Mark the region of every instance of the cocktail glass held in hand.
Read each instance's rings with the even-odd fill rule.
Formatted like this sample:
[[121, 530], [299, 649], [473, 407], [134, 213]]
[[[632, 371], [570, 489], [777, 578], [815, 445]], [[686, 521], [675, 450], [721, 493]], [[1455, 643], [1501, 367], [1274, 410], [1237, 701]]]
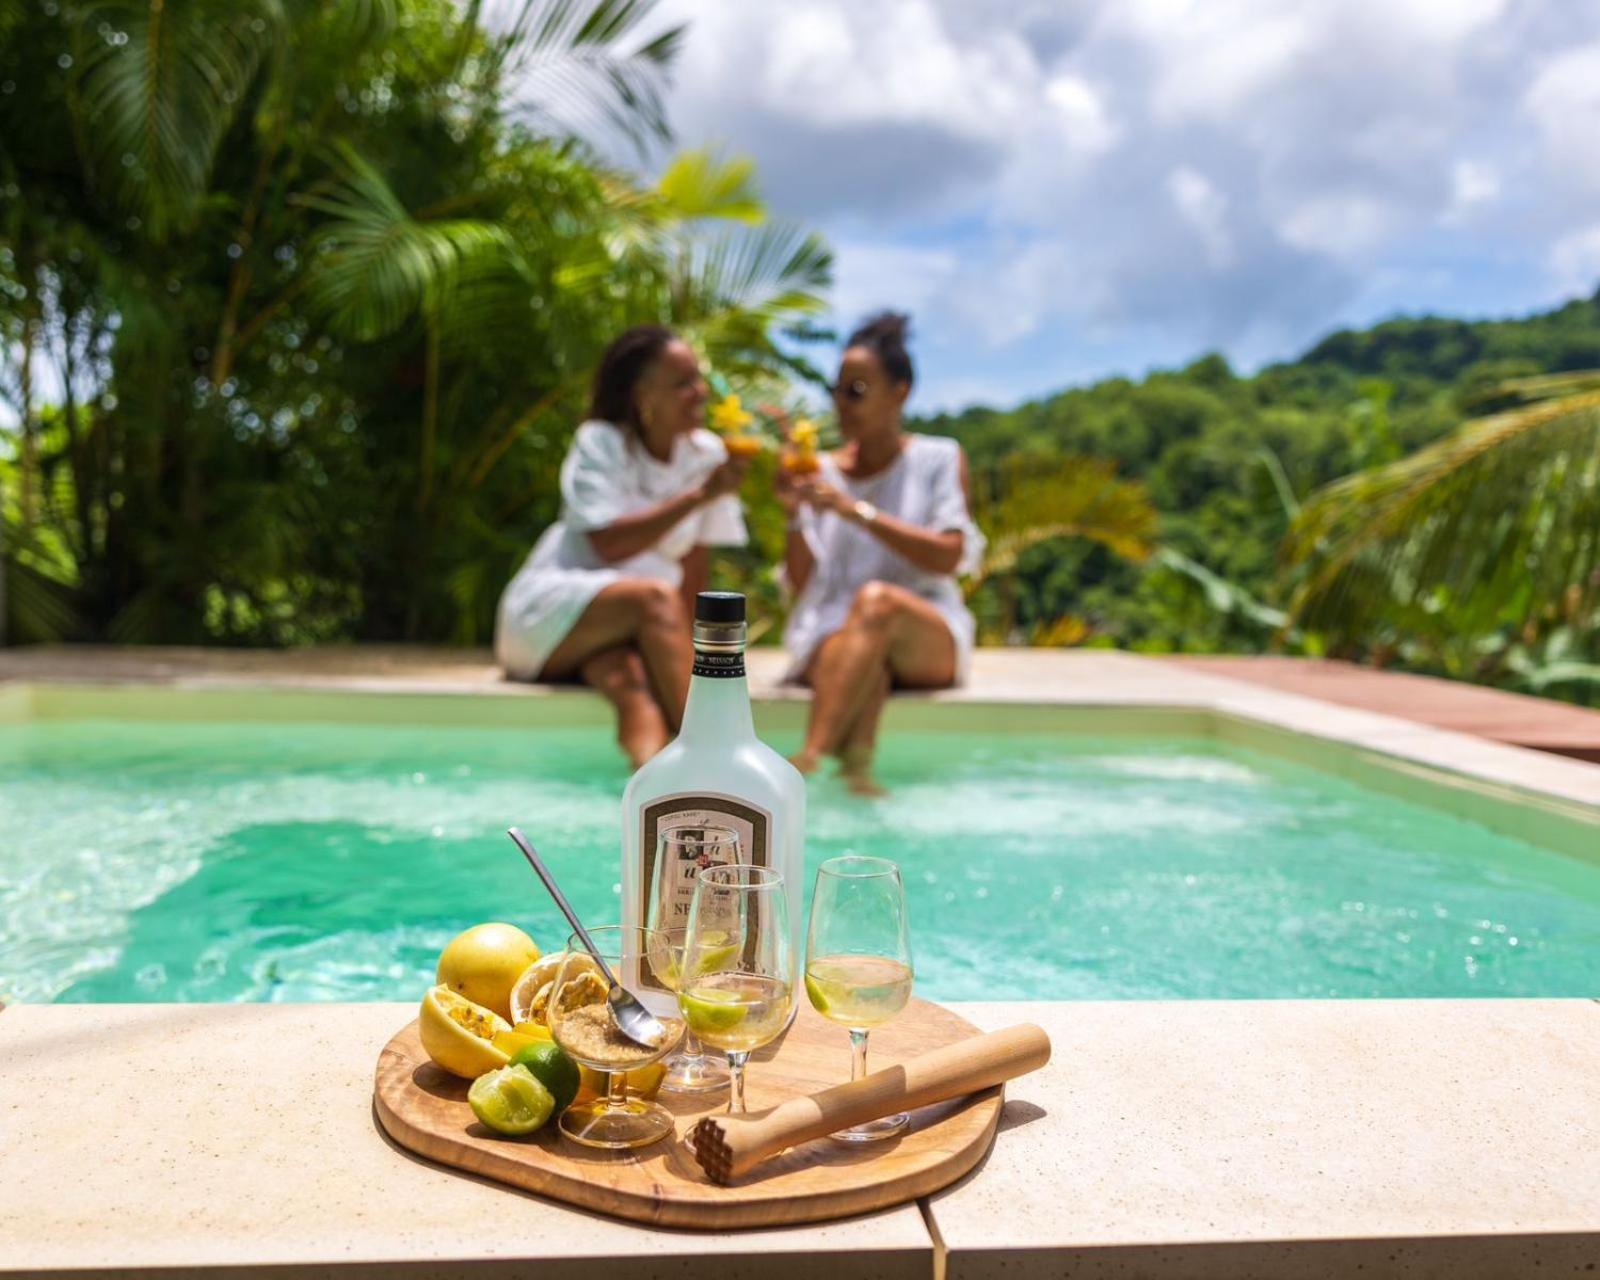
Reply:
[[[694, 890], [698, 874], [709, 867], [740, 863], [740, 838], [730, 827], [710, 825], [686, 825], [664, 828], [658, 835], [650, 925], [667, 941], [667, 963], [651, 965], [658, 982], [677, 992]], [[699, 1040], [690, 1029], [677, 1052], [666, 1061], [667, 1071], [662, 1088], [679, 1093], [705, 1093], [728, 1087], [729, 1071], [721, 1059], [704, 1054]]]
[[[895, 1017], [907, 1005], [914, 984], [905, 895], [897, 864], [884, 859], [848, 856], [828, 860], [818, 868], [808, 934], [805, 981], [808, 997], [818, 1014], [848, 1029], [852, 1047], [852, 1081], [867, 1075], [868, 1032]], [[840, 1141], [863, 1142], [891, 1137], [903, 1130], [909, 1117], [903, 1112], [833, 1134]]]
[[[684, 1025], [679, 1019], [661, 1018], [667, 1034], [660, 1044], [649, 1048], [631, 1039], [616, 1025], [607, 998], [608, 985], [575, 933], [567, 943], [567, 956], [553, 984], [547, 1017], [555, 1042], [581, 1065], [606, 1074], [607, 1090], [603, 1097], [573, 1103], [559, 1118], [561, 1133], [582, 1145], [610, 1149], [643, 1147], [674, 1132], [674, 1117], [657, 1103], [628, 1097], [627, 1073], [660, 1060], [680, 1042]], [[650, 929], [621, 926], [606, 926], [589, 930], [589, 936], [614, 973], [631, 972], [644, 958], [661, 954], [665, 942]]]
[[729, 1113], [744, 1113], [745, 1064], [751, 1051], [771, 1042], [785, 1029], [794, 1008], [796, 974], [783, 876], [769, 869], [741, 864], [707, 869], [697, 879], [684, 951], [678, 998], [685, 1020], [702, 1042], [726, 1052], [730, 1072]]

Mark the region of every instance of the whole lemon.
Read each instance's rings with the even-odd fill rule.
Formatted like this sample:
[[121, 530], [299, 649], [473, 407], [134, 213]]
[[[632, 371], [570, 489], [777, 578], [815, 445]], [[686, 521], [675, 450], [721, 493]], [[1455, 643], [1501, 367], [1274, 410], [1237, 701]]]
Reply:
[[453, 938], [440, 955], [435, 981], [505, 1018], [511, 1016], [510, 995], [519, 977], [540, 955], [539, 949], [527, 934], [513, 925], [502, 923], [485, 923], [466, 930]]

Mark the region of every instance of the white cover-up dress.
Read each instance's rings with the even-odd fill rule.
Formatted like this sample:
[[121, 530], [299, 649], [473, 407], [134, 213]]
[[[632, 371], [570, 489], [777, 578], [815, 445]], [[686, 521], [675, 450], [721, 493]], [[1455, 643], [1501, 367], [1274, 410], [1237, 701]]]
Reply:
[[651, 547], [626, 560], [606, 564], [595, 551], [587, 534], [681, 493], [703, 482], [728, 455], [720, 438], [704, 428], [676, 438], [671, 457], [665, 463], [650, 455], [631, 430], [593, 419], [579, 426], [560, 470], [561, 518], [545, 531], [503, 593], [498, 608], [495, 641], [496, 659], [512, 679], [537, 680], [547, 660], [603, 588], [623, 578], [650, 578], [676, 586], [682, 582], [682, 561], [697, 545], [743, 545], [749, 537], [736, 494], [724, 495], [686, 515]]
[[971, 516], [961, 479], [960, 446], [954, 439], [910, 433], [899, 456], [881, 473], [859, 481], [844, 475], [831, 455], [821, 456], [819, 478], [857, 500], [868, 501], [884, 513], [933, 531], [959, 530], [963, 535], [962, 555], [955, 574], [932, 573], [916, 567], [866, 529], [837, 514], [802, 506], [798, 515], [799, 527], [817, 563], [795, 602], [785, 630], [784, 643], [791, 660], [785, 679], [797, 680], [804, 674], [819, 643], [842, 627], [858, 590], [869, 581], [877, 580], [905, 587], [934, 605], [950, 629], [957, 649], [957, 684], [966, 682], [975, 638], [975, 621], [965, 604], [955, 575], [970, 573], [980, 564], [986, 541]]

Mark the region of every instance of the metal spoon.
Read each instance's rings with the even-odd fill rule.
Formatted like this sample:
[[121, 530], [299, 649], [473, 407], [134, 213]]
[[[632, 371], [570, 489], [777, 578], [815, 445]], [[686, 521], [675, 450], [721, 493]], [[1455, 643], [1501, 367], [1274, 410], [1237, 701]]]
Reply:
[[622, 987], [581, 923], [551, 874], [520, 829], [511, 826], [507, 833], [529, 862], [587, 950], [598, 965], [609, 985], [607, 999], [614, 1022], [624, 1035], [645, 1048], [656, 1049], [664, 1043], [668, 1035], [667, 1029], [635, 996]]

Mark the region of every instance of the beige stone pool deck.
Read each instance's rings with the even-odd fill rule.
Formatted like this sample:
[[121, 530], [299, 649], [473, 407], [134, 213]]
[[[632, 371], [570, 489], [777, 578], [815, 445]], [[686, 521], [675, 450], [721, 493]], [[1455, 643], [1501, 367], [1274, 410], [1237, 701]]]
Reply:
[[[1600, 1277], [1600, 1001], [1571, 1000], [1049, 1003], [955, 1006], [984, 1029], [1036, 1020], [1055, 1043], [1050, 1067], [1013, 1085], [994, 1152], [969, 1179], [919, 1204], [824, 1226], [716, 1235], [653, 1230], [598, 1218], [418, 1161], [387, 1143], [368, 1107], [376, 1051], [413, 1013], [411, 1005], [15, 1006], [0, 1012], [0, 1275], [527, 1276], [548, 1280], [708, 1276], [1026, 1280], [1048, 1277]], [[1505, 830], [1534, 832], [1580, 857], [1600, 858], [1600, 766], [1207, 670], [1116, 653], [981, 651], [969, 689], [895, 702], [891, 723], [910, 729], [951, 702], [986, 725], [1176, 727], [1283, 750], [1374, 784], [1426, 788], [1429, 801]], [[210, 702], [268, 718], [310, 715], [331, 695], [361, 694], [363, 713], [382, 720], [478, 717], [508, 724], [588, 706], [586, 694], [506, 685], [480, 654], [356, 648], [284, 655], [177, 650], [0, 650], [0, 718], [83, 714], [112, 700], [128, 714], [164, 698], [166, 714], [207, 716]], [[785, 701], [797, 695], [774, 687], [776, 654], [753, 653], [757, 695]]]

